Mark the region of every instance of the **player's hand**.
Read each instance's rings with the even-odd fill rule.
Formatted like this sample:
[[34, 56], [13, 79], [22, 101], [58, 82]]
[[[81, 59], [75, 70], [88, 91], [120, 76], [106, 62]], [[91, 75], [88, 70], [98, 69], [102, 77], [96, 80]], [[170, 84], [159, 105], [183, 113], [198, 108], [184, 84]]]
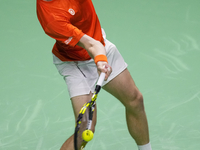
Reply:
[[112, 68], [111, 67], [107, 62], [103, 61], [98, 61], [97, 64], [97, 69], [99, 74], [102, 72], [106, 73], [105, 74], [105, 82], [107, 80], [112, 71]]

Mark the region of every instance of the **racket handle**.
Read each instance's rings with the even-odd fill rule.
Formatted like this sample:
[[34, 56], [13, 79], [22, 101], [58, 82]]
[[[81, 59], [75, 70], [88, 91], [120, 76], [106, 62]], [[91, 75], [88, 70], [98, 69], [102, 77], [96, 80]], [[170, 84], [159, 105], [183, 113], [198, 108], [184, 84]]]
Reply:
[[100, 75], [100, 76], [97, 82], [97, 85], [102, 86], [102, 84], [105, 78], [105, 73], [103, 71]]

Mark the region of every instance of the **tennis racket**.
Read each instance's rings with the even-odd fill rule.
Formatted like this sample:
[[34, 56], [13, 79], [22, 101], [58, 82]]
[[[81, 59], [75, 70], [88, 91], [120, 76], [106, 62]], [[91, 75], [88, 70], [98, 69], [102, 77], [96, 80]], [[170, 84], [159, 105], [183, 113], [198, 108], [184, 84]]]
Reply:
[[105, 73], [101, 73], [96, 85], [94, 93], [90, 100], [86, 103], [84, 104], [79, 113], [76, 123], [74, 137], [74, 146], [75, 150], [83, 150], [83, 149], [87, 143], [87, 141], [83, 140], [82, 135], [82, 134], [85, 130], [89, 130], [91, 129], [93, 114], [95, 108], [97, 96], [101, 89], [101, 87], [105, 77]]

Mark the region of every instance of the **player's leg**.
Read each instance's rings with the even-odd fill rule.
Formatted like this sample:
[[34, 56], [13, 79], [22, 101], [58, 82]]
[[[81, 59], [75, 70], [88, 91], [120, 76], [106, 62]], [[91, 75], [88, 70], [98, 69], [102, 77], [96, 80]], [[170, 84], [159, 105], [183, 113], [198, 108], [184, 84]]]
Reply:
[[[75, 120], [77, 119], [79, 112], [83, 105], [87, 102], [88, 102], [92, 95], [91, 93], [87, 95], [84, 95], [78, 96], [71, 98], [71, 100], [74, 112]], [[60, 150], [74, 150], [74, 135], [72, 135], [72, 136], [68, 138], [62, 146]], [[95, 109], [93, 117], [93, 120], [91, 129], [94, 133], [95, 128], [94, 130], [96, 123], [96, 109]]]
[[143, 99], [142, 95], [136, 86], [128, 70], [126, 69], [107, 84], [103, 87], [103, 88], [114, 96], [121, 101], [121, 102], [125, 107], [126, 113], [126, 117], [128, 129], [131, 135], [135, 140], [138, 145], [144, 145], [148, 143], [149, 143], [149, 137], [147, 120], [144, 108]]

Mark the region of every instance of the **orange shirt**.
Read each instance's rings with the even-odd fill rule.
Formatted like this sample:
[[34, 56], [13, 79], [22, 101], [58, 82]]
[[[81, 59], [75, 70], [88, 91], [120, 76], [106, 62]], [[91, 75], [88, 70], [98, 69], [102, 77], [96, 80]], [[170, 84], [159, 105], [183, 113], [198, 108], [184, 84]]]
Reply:
[[91, 58], [85, 49], [76, 45], [83, 35], [86, 34], [91, 37], [99, 41], [104, 45], [104, 41], [102, 35], [100, 23], [97, 16], [93, 5], [91, 0], [53, 0], [49, 1], [41, 0], [37, 0], [37, 15], [41, 25], [46, 34], [55, 39], [56, 41], [52, 51], [54, 55], [56, 55], [60, 60], [65, 61], [80, 61], [87, 60], [91, 59]]

